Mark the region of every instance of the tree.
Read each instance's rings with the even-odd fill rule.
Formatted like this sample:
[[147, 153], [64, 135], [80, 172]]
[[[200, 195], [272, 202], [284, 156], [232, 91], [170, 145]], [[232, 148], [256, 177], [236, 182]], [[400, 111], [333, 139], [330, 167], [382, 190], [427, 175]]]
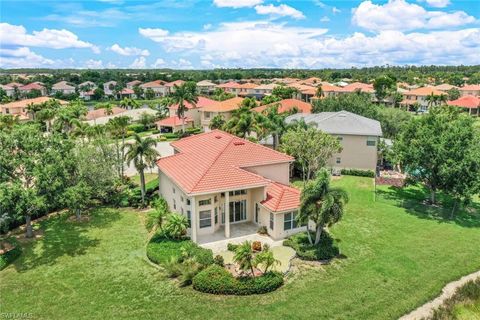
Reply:
[[268, 245], [269, 244], [264, 244], [264, 247], [262, 251], [255, 256], [253, 263], [255, 267], [259, 266], [260, 264], [264, 266], [264, 270], [263, 273], [267, 273], [270, 267], [281, 264], [280, 263], [280, 261], [276, 259], [275, 258], [272, 251], [270, 249]]
[[369, 118], [374, 119], [378, 119], [378, 106], [372, 103], [370, 94], [359, 92], [361, 93], [343, 94], [338, 96], [332, 97], [327, 97], [323, 99], [317, 99], [313, 100], [312, 105], [312, 113], [329, 112], [347, 111]]
[[386, 97], [390, 96], [394, 92], [396, 92], [396, 81], [387, 75], [376, 78], [373, 84], [373, 87], [375, 91], [375, 95], [378, 100], [379, 101], [383, 101]]
[[144, 89], [138, 85], [135, 85], [133, 88], [133, 90], [137, 98], [140, 99], [144, 96]]
[[167, 219], [169, 214], [169, 210], [167, 202], [162, 198], [161, 198], [154, 200], [153, 207], [155, 210], [154, 217], [155, 215], [155, 225], [161, 230], [164, 224]]
[[138, 109], [140, 105], [139, 104], [136, 100], [128, 98], [124, 98], [120, 103], [119, 105], [121, 108], [128, 109]]
[[45, 122], [47, 132], [50, 132], [52, 129], [52, 122], [54, 119], [57, 113], [60, 108], [60, 104], [58, 100], [52, 99], [43, 104], [43, 106], [41, 110], [37, 112], [37, 119], [40, 121]]
[[155, 125], [155, 123], [156, 117], [153, 115], [146, 112], [142, 112], [138, 121], [147, 129], [151, 129], [150, 128]]
[[226, 122], [223, 115], [222, 114], [218, 114], [212, 118], [209, 125], [209, 128], [213, 130], [216, 129], [220, 129], [224, 126]]
[[254, 257], [251, 242], [247, 241], [245, 241], [236, 248], [233, 259], [239, 265], [240, 269], [245, 271], [250, 270], [253, 277], [254, 275]]
[[286, 119], [287, 114], [278, 114], [278, 105], [270, 107], [266, 111], [266, 115], [268, 132], [272, 135], [273, 143], [273, 149], [276, 150], [283, 135], [286, 130], [285, 117]]
[[164, 229], [166, 234], [175, 239], [179, 239], [182, 238], [186, 234], [188, 226], [188, 221], [186, 217], [177, 213], [171, 213], [168, 217]]
[[84, 181], [80, 181], [79, 183], [66, 189], [63, 195], [63, 202], [65, 206], [75, 213], [77, 221], [81, 220], [81, 212], [87, 210], [91, 204], [92, 200], [92, 190]]
[[[461, 198], [469, 195], [476, 181], [470, 175], [480, 176], [478, 172], [479, 160], [469, 152], [478, 152], [478, 133], [474, 127], [474, 120], [462, 113], [454, 107], [440, 106], [442, 107], [432, 107], [426, 115], [410, 120], [395, 141], [393, 148], [396, 162], [400, 164], [412, 179], [425, 185], [430, 191], [430, 200], [431, 204], [436, 204], [436, 192], [441, 189]], [[467, 194], [459, 194], [462, 184]]]
[[265, 105], [272, 104], [272, 103], [280, 101], [281, 99], [280, 97], [273, 95], [267, 95], [262, 98], [261, 105]]
[[315, 97], [319, 98], [323, 98], [325, 96], [323, 90], [321, 83], [317, 88], [316, 92], [315, 93]]
[[150, 100], [156, 99], [155, 98], [155, 93], [152, 88], [147, 88], [145, 91], [144, 96], [145, 94], [145, 99]]
[[[111, 131], [116, 140], [117, 154], [117, 161], [119, 177], [123, 179], [124, 175], [125, 147], [125, 139], [127, 132], [128, 126], [130, 122], [131, 118], [127, 116], [120, 116], [109, 120], [108, 124]], [[122, 143], [120, 148], [118, 145], [118, 139], [121, 138]], [[121, 157], [120, 155], [121, 152]]]
[[43, 105], [44, 104], [36, 103], [29, 103], [26, 108], [27, 112], [32, 116], [32, 120], [35, 120], [36, 113], [40, 111], [42, 109]]
[[289, 99], [293, 98], [296, 93], [298, 93], [298, 91], [296, 88], [284, 86], [285, 85], [277, 85], [272, 91], [272, 95], [276, 96], [282, 99]]
[[447, 91], [448, 99], [449, 100], [455, 100], [459, 98], [460, 96], [460, 90], [459, 92], [458, 88], [453, 88]]
[[282, 138], [282, 147], [283, 151], [292, 156], [295, 157], [296, 161], [300, 166], [302, 171], [302, 176], [304, 184], [311, 178], [313, 173], [325, 166], [334, 153], [339, 153], [342, 149], [340, 143], [336, 138], [312, 127], [298, 126], [287, 131]]
[[102, 100], [105, 96], [105, 94], [103, 88], [99, 87], [95, 89], [94, 89], [92, 97], [93, 99], [99, 101], [97, 100]]
[[195, 82], [186, 82], [179, 86], [175, 85], [175, 89], [173, 93], [171, 93], [171, 101], [172, 105], [177, 105], [177, 110], [176, 114], [182, 121], [182, 131], [185, 132], [185, 112], [189, 109], [185, 106], [185, 102], [195, 106], [198, 101], [198, 96]]
[[396, 137], [400, 133], [402, 128], [410, 121], [412, 117], [411, 113], [407, 112], [403, 110], [392, 108], [380, 108], [379, 111], [379, 120], [381, 124], [383, 135], [384, 137], [392, 139]]
[[224, 125], [223, 129], [228, 132], [236, 135], [243, 138], [250, 136], [252, 132], [256, 131], [257, 127], [256, 126], [256, 120], [254, 112], [252, 112], [249, 106], [242, 106], [237, 109], [232, 111], [232, 116]]
[[330, 187], [330, 173], [324, 168], [316, 173], [316, 177], [313, 181], [309, 181], [303, 189], [301, 195], [301, 201], [299, 217], [300, 220], [307, 218], [304, 220], [312, 221], [315, 225], [315, 238], [314, 245], [318, 245], [320, 241], [322, 232], [326, 226], [330, 226], [338, 222], [343, 217], [345, 204], [348, 203], [348, 195], [344, 190]]
[[72, 130], [75, 124], [79, 122], [81, 118], [85, 116], [88, 112], [88, 109], [84, 105], [82, 101], [79, 100], [70, 102], [68, 106], [60, 108], [58, 111], [57, 116], [54, 122], [54, 129], [59, 132], [68, 133]]
[[158, 151], [154, 148], [157, 144], [156, 140], [150, 137], [142, 139], [138, 134], [134, 134], [134, 142], [128, 145], [128, 150], [126, 154], [126, 158], [128, 165], [133, 161], [135, 167], [140, 175], [142, 205], [145, 205], [145, 181], [144, 170], [148, 167], [154, 166], [155, 161], [160, 155]]

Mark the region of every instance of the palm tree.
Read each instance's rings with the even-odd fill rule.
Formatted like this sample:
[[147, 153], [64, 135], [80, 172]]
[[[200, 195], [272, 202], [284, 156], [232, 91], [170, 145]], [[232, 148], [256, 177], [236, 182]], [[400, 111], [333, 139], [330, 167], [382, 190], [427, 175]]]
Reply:
[[279, 265], [280, 261], [276, 259], [273, 255], [273, 253], [270, 249], [268, 245], [269, 244], [265, 244], [263, 250], [255, 256], [254, 261], [254, 265], [256, 266], [260, 265], [260, 264], [264, 266], [264, 269], [263, 273], [267, 273], [268, 269], [273, 266], [275, 265]]
[[167, 222], [165, 226], [165, 232], [171, 237], [175, 239], [179, 239], [183, 237], [186, 233], [188, 226], [188, 221], [186, 217], [182, 215], [175, 213], [171, 213], [168, 217]]
[[250, 135], [254, 131], [256, 131], [256, 124], [255, 117], [254, 113], [250, 109], [250, 107], [242, 106], [238, 109], [232, 111], [232, 116], [230, 120], [226, 123], [224, 127], [225, 131], [229, 132], [243, 138], [245, 138]]
[[209, 128], [213, 130], [216, 129], [221, 129], [225, 124], [225, 120], [223, 115], [222, 114], [218, 114], [212, 118], [209, 125]]
[[316, 245], [320, 242], [321, 236], [325, 226], [330, 226], [339, 221], [342, 217], [344, 213], [344, 207], [348, 200], [348, 195], [344, 190], [337, 188], [330, 188], [330, 173], [324, 168], [317, 172], [315, 180], [309, 182], [302, 191], [301, 200], [300, 212], [297, 219], [299, 221], [313, 221], [315, 224], [316, 235], [314, 244]]
[[250, 270], [252, 274], [253, 277], [254, 275], [254, 257], [252, 247], [250, 241], [246, 241], [240, 245], [236, 248], [235, 253], [233, 259], [235, 262], [239, 264], [240, 269], [245, 271]]
[[182, 121], [182, 131], [185, 132], [185, 112], [188, 110], [184, 103], [188, 103], [195, 107], [198, 100], [198, 95], [195, 82], [187, 82], [179, 86], [174, 85], [174, 91], [170, 96], [171, 99], [167, 100], [172, 104], [169, 105], [177, 105], [177, 115]]
[[317, 89], [315, 95], [318, 98], [323, 98], [324, 96], [324, 92], [321, 84], [320, 84]]
[[42, 110], [42, 107], [45, 105], [41, 103], [39, 104], [33, 103], [29, 103], [26, 108], [27, 112], [32, 115], [32, 120], [35, 120], [36, 113]]
[[129, 165], [133, 161], [135, 167], [140, 175], [141, 191], [142, 201], [142, 205], [145, 205], [145, 181], [144, 170], [148, 167], [154, 166], [155, 161], [160, 155], [158, 151], [154, 148], [157, 144], [156, 140], [150, 137], [147, 137], [143, 139], [137, 134], [134, 134], [134, 142], [128, 145], [128, 150], [126, 154], [126, 159]]
[[279, 145], [280, 139], [283, 134], [286, 130], [285, 115], [278, 113], [278, 106], [273, 106], [267, 110], [266, 116], [268, 120], [269, 130], [272, 135], [273, 141], [273, 149], [276, 150], [278, 145]]
[[[124, 176], [124, 171], [125, 149], [125, 140], [128, 126], [130, 122], [131, 118], [127, 116], [119, 116], [109, 120], [110, 128], [116, 139], [121, 136], [122, 140], [122, 144], [120, 149], [121, 151], [121, 159], [119, 156], [119, 165], [120, 169], [119, 173], [122, 180]], [[117, 148], [117, 152], [118, 150], [120, 148]]]

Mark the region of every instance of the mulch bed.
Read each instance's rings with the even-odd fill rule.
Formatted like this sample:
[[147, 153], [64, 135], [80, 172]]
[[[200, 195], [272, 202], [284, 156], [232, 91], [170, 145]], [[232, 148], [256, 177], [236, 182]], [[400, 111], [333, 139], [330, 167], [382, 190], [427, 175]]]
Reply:
[[15, 246], [11, 244], [12, 243], [6, 241], [2, 241], [1, 243], [0, 241], [0, 255], [2, 255], [16, 248], [15, 247]]

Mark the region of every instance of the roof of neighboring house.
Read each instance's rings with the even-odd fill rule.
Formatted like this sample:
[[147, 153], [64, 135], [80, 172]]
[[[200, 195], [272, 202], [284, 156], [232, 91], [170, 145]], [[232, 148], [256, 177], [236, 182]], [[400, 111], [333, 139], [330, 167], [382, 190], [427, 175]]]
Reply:
[[316, 88], [310, 85], [306, 85], [299, 83], [291, 83], [287, 86], [290, 87], [298, 89], [299, 91], [303, 91], [311, 89], [316, 89]]
[[90, 81], [86, 81], [84, 82], [83, 82], [78, 85], [79, 87], [86, 86], [96, 86], [96, 84], [94, 82]]
[[244, 99], [240, 97], [236, 97], [222, 101], [217, 101], [202, 108], [202, 111], [213, 112], [226, 112], [238, 109]]
[[245, 89], [252, 89], [258, 87], [258, 84], [247, 82], [249, 83], [246, 83], [238, 85], [238, 88]]
[[[201, 108], [212, 105], [218, 104], [220, 102], [211, 99], [200, 96], [199, 95], [198, 100], [194, 107], [193, 105], [187, 102], [184, 103], [185, 107], [188, 109], [197, 108]], [[178, 109], [178, 104], [176, 104], [171, 106], [168, 108], [174, 109]]]
[[[1, 108], [23, 108], [32, 103], [35, 104], [40, 104], [48, 101], [54, 99], [50, 97], [38, 97], [36, 98], [28, 99], [11, 102], [6, 104], [0, 105]], [[55, 99], [56, 100], [62, 105], [68, 104], [68, 102], [63, 100]]]
[[287, 112], [293, 110], [295, 106], [296, 107], [300, 113], [311, 113], [311, 111], [312, 107], [310, 103], [305, 102], [295, 99], [285, 99], [269, 104], [253, 108], [252, 110], [258, 112], [262, 112], [267, 109], [274, 106], [278, 105], [278, 113], [282, 113]]
[[434, 88], [441, 91], [447, 91], [452, 89], [453, 88], [457, 88], [457, 89], [459, 88], [453, 85], [447, 84], [441, 84], [434, 87]]
[[313, 123], [319, 129], [327, 133], [332, 134], [358, 135], [373, 136], [382, 136], [382, 129], [379, 121], [371, 119], [346, 111], [341, 111], [337, 112], [324, 112], [313, 114], [303, 114], [297, 113], [286, 118], [286, 122], [290, 123], [296, 120], [304, 119], [307, 124]]
[[354, 82], [343, 87], [341, 91], [346, 92], [354, 92], [359, 90], [363, 92], [372, 93], [374, 92], [373, 85], [359, 82]]
[[74, 86], [68, 85], [67, 81], [61, 81], [52, 85], [52, 89], [57, 90], [74, 90], [75, 88]]
[[[88, 112], [86, 116], [86, 120], [93, 120], [102, 117], [107, 116], [106, 112], [105, 114], [106, 109], [104, 108], [99, 108], [101, 109], [92, 110]], [[113, 107], [112, 110], [112, 115], [116, 115], [124, 112], [127, 110], [117, 107]]]
[[116, 81], [110, 80], [112, 81], [105, 82], [104, 85], [110, 85], [111, 84], [115, 85], [118, 83]]
[[24, 91], [35, 90], [41, 90], [45, 89], [45, 87], [36, 83], [32, 83], [19, 87], [19, 90]]
[[158, 168], [187, 193], [196, 194], [235, 190], [269, 185], [271, 181], [259, 175], [248, 171], [248, 167], [294, 161], [292, 157], [274, 150], [235, 136], [219, 130], [213, 131], [189, 137], [170, 143], [179, 152], [171, 156], [162, 158], [157, 161]]
[[1, 88], [7, 91], [8, 90], [14, 90], [14, 88], [8, 85], [4, 85], [0, 84], [0, 88]]
[[471, 108], [475, 109], [480, 107], [480, 98], [475, 96], [470, 95], [466, 95], [455, 100], [449, 101], [447, 103], [448, 105], [457, 106], [465, 108]]
[[300, 83], [311, 84], [315, 85], [321, 82], [322, 80], [320, 78], [316, 77], [311, 77], [303, 80], [299, 80]]
[[135, 86], [141, 84], [142, 82], [138, 80], [135, 80], [131, 81], [125, 84], [128, 86]]
[[278, 212], [292, 210], [299, 208], [300, 204], [300, 192], [298, 189], [285, 185], [281, 184], [277, 182], [272, 182], [267, 186], [266, 190], [267, 194], [266, 199], [261, 202], [261, 204], [270, 210], [274, 212]]
[[255, 90], [273, 90], [275, 87], [280, 86], [278, 84], [274, 83], [271, 83], [267, 84], [262, 84], [258, 86], [255, 87]]
[[181, 80], [175, 80], [177, 81], [173, 81], [165, 84], [166, 87], [173, 87], [176, 86], [174, 85], [179, 86], [185, 83], [185, 81]]
[[472, 84], [470, 85], [466, 85], [462, 87], [459, 88], [460, 91], [480, 91], [480, 84]]
[[163, 87], [165, 85], [165, 81], [160, 80], [157, 80], [153, 81], [141, 84], [140, 87], [145, 88], [159, 87]]
[[433, 92], [433, 95], [444, 95], [445, 93], [433, 87], [419, 87], [421, 88], [413, 89], [405, 93], [405, 95], [423, 96], [427, 96], [432, 94]]
[[204, 86], [208, 87], [209, 86], [216, 86], [216, 84], [208, 80], [204, 80], [197, 82], [197, 86], [201, 87]]
[[[161, 126], [170, 127], [174, 127], [182, 125], [182, 120], [180, 117], [176, 116], [173, 116], [157, 121], [156, 124]], [[184, 122], [187, 123], [195, 121], [190, 117], [184, 117]]]
[[23, 84], [16, 82], [12, 82], [7, 84], [6, 85], [13, 88], [14, 87], [15, 87], [19, 88], [23, 86]]
[[342, 88], [339, 87], [331, 84], [327, 82], [322, 82], [317, 86], [320, 87], [321, 85], [323, 92], [331, 92], [342, 91]]
[[132, 89], [124, 88], [120, 91], [120, 94], [124, 95], [129, 94], [134, 94], [134, 91]]
[[155, 110], [148, 108], [139, 108], [141, 109], [136, 109], [126, 110], [126, 111], [119, 114], [115, 114], [107, 116], [102, 116], [98, 118], [94, 121], [95, 120], [86, 120], [86, 123], [99, 125], [102, 124], [107, 124], [109, 120], [115, 118], [119, 116], [126, 116], [130, 117], [132, 121], [136, 121], [140, 119], [142, 116], [142, 114], [146, 113], [152, 115], [156, 115], [157, 112]]
[[231, 82], [223, 83], [216, 86], [219, 88], [237, 88], [241, 85], [236, 82], [230, 81]]

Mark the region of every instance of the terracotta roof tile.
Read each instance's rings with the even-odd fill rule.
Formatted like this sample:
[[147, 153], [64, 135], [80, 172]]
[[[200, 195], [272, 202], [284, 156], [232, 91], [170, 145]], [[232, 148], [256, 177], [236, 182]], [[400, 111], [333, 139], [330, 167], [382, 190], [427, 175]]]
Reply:
[[298, 189], [278, 183], [279, 182], [273, 182], [268, 185], [266, 190], [267, 196], [265, 200], [260, 203], [270, 210], [274, 212], [278, 212], [291, 210], [298, 209], [300, 205], [300, 192]]
[[201, 111], [214, 112], [225, 112], [232, 111], [239, 108], [241, 104], [244, 99], [240, 97], [235, 97], [227, 100], [221, 101], [220, 101], [214, 104], [214, 103], [207, 105], [201, 109], [203, 110]]
[[450, 101], [447, 102], [448, 105], [457, 106], [467, 108], [471, 108], [475, 109], [480, 107], [480, 98], [475, 96], [470, 95], [466, 95], [466, 96], [461, 97], [458, 99]]
[[262, 112], [268, 108], [278, 105], [278, 113], [282, 113], [287, 112], [293, 110], [295, 106], [296, 107], [300, 113], [311, 113], [311, 111], [312, 107], [310, 103], [305, 102], [295, 99], [286, 99], [266, 105], [261, 106], [253, 108], [252, 110], [258, 112]]
[[[193, 105], [187, 102], [184, 103], [186, 108], [188, 109], [197, 108], [202, 108], [208, 106], [217, 104], [219, 102], [214, 100], [200, 96], [199, 95], [198, 100], [194, 107]], [[178, 109], [178, 104], [170, 106], [171, 109]]]
[[[157, 125], [169, 127], [173, 127], [182, 125], [182, 119], [177, 116], [173, 116], [157, 121], [156, 123]], [[195, 121], [190, 117], [184, 117], [185, 124]]]

